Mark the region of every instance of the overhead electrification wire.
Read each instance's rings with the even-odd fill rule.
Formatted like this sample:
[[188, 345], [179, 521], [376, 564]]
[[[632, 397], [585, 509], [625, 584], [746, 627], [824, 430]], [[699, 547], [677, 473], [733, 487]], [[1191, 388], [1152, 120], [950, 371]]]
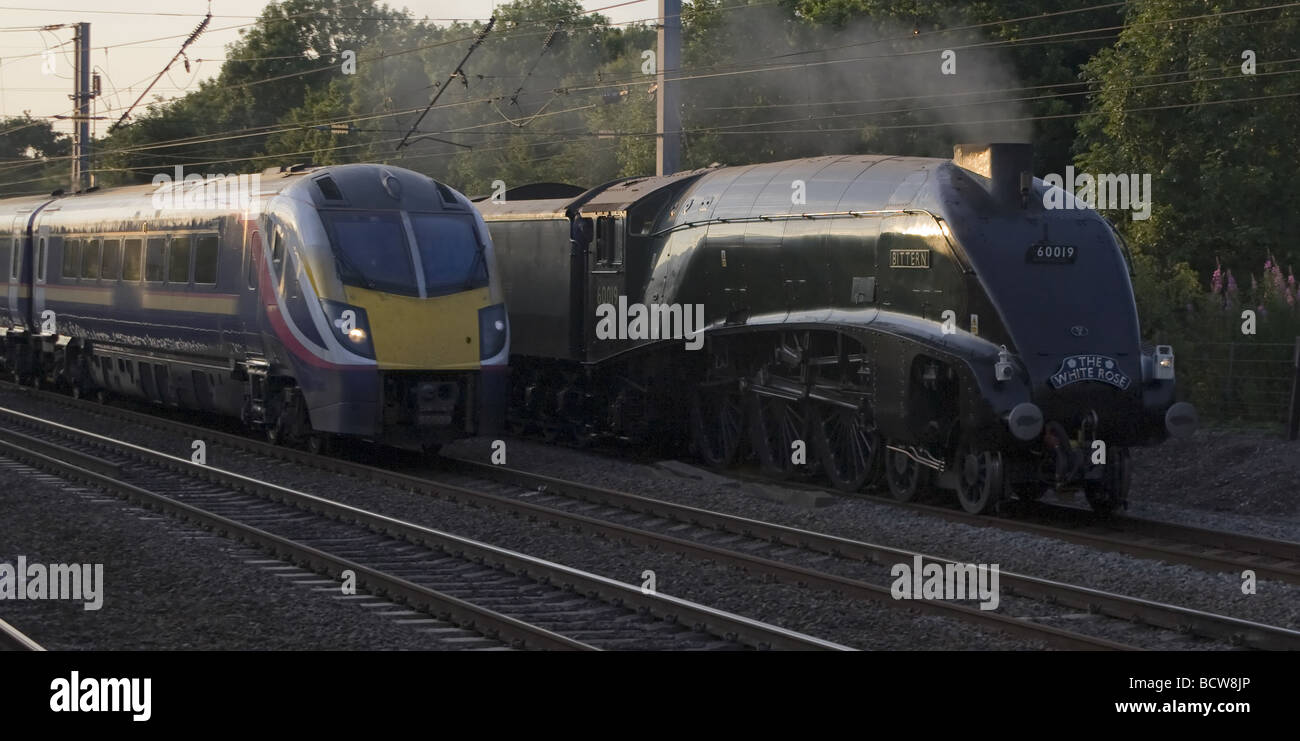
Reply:
[[[179, 58], [183, 57], [185, 49], [207, 28], [213, 16], [210, 11], [185, 40], [178, 51], [168, 63], [136, 100], [122, 115], [116, 123], [109, 127], [110, 133], [117, 129], [126, 121], [130, 114], [145, 96]], [[186, 64], [187, 70], [189, 66], [188, 60]]]
[[406, 146], [411, 135], [416, 131], [428, 112], [442, 95], [450, 86], [453, 81], [459, 77], [464, 79], [462, 70], [463, 66], [474, 52], [483, 42], [495, 24], [496, 18], [492, 17], [478, 35], [464, 56], [444, 83], [437, 91], [406, 134], [397, 145], [396, 150], [400, 150]]

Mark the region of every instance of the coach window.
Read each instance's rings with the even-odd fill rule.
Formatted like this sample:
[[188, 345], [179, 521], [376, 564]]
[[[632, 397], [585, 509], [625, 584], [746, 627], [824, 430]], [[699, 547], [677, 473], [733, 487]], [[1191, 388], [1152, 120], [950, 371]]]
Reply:
[[100, 240], [96, 238], [85, 240], [82, 247], [82, 258], [81, 277], [84, 279], [96, 279], [99, 277], [100, 259]]
[[12, 240], [5, 238], [0, 238], [0, 264], [8, 264], [12, 242]]
[[123, 281], [139, 281], [142, 273], [142, 256], [141, 252], [143, 243], [140, 238], [124, 240], [123, 271]]
[[23, 242], [21, 238], [16, 238], [12, 240], [11, 261], [11, 269], [10, 276], [11, 280], [17, 280], [21, 261], [22, 246]]
[[35, 276], [35, 281], [41, 283], [45, 283], [45, 262], [47, 245], [47, 241], [45, 237], [40, 237], [37, 255], [37, 264]]
[[214, 235], [199, 235], [196, 240], [194, 258], [194, 280], [195, 284], [215, 285], [217, 281], [218, 251], [218, 237]]
[[61, 277], [68, 278], [74, 279], [78, 277], [80, 262], [80, 255], [81, 239], [66, 239], [64, 243], [64, 247], [62, 255], [62, 260]]
[[117, 239], [105, 239], [103, 242], [100, 273], [100, 278], [104, 280], [116, 281], [120, 277], [121, 255], [121, 241]]
[[145, 278], [146, 282], [163, 282], [165, 275], [165, 253], [166, 239], [162, 237], [148, 238], [146, 245]]
[[169, 283], [188, 283], [190, 279], [191, 260], [192, 256], [191, 236], [172, 237], [168, 251], [168, 270], [167, 279]]

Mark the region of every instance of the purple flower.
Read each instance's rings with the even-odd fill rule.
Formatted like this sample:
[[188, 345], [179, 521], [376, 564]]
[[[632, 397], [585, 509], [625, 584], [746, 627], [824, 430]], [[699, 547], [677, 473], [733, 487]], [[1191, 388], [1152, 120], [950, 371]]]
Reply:
[[1223, 275], [1221, 266], [1217, 257], [1216, 258], [1216, 268], [1211, 277], [1211, 293], [1217, 295], [1222, 291]]
[[1230, 269], [1227, 272], [1227, 290], [1230, 295], [1235, 295], [1238, 290], [1237, 282]]

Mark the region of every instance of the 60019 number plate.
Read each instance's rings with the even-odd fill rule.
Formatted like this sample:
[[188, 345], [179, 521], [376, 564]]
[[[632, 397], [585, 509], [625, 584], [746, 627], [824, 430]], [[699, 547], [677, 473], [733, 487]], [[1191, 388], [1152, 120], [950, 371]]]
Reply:
[[1027, 250], [1026, 261], [1032, 263], [1057, 264], [1071, 264], [1075, 262], [1078, 250], [1074, 245], [1034, 244]]

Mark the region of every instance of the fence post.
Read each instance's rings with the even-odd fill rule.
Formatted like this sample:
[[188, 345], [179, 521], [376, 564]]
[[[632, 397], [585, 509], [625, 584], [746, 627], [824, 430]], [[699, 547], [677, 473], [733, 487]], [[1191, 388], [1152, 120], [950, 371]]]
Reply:
[[1296, 339], [1293, 360], [1293, 372], [1290, 409], [1289, 409], [1287, 433], [1288, 440], [1296, 441], [1300, 428], [1300, 335]]

